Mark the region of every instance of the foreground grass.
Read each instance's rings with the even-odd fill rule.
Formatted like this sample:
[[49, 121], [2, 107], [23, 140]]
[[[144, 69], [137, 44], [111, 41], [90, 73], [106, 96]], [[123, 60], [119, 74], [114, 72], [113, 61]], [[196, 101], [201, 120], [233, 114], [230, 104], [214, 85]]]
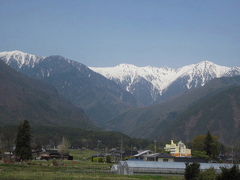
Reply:
[[83, 180], [87, 179], [92, 180], [101, 179], [112, 180], [110, 179], [123, 180], [127, 180], [144, 179], [175, 180], [182, 180], [182, 178], [177, 176], [173, 177], [167, 176], [159, 177], [161, 176], [147, 176], [143, 175], [137, 176], [131, 176], [115, 175], [110, 172], [110, 166], [107, 164], [87, 162], [88, 161], [64, 161], [64, 165], [57, 167], [53, 166], [51, 162], [33, 161], [31, 163], [17, 164], [0, 164], [0, 179], [3, 180], [61, 180], [74, 180], [79, 179]]
[[27, 163], [11, 164], [5, 164], [0, 161], [0, 180], [79, 180], [77, 179], [86, 180], [95, 180], [99, 179], [108, 180], [135, 180], [139, 179], [154, 180], [158, 179], [159, 180], [182, 180], [182, 177], [178, 176], [157, 176], [141, 175], [135, 176], [137, 175], [128, 176], [112, 174], [110, 170], [112, 164], [100, 163], [95, 163], [88, 160], [92, 153], [96, 153], [93, 151], [74, 151], [70, 153], [78, 160], [70, 161], [59, 161], [59, 166], [54, 166], [52, 161], [32, 161]]

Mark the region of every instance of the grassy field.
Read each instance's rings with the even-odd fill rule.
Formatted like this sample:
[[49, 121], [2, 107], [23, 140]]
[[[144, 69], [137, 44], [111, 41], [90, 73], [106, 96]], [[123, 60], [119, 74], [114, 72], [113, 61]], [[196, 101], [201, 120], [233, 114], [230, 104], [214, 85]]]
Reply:
[[136, 176], [130, 176], [116, 175], [111, 173], [110, 170], [111, 164], [90, 162], [88, 159], [91, 154], [95, 152], [91, 151], [80, 151], [78, 152], [71, 152], [77, 160], [71, 161], [57, 161], [58, 165], [58, 166], [54, 165], [56, 161], [33, 161], [26, 163], [12, 164], [8, 164], [0, 163], [0, 179], [3, 180], [75, 180], [79, 179], [84, 180], [88, 180], [103, 179], [110, 180], [114, 179], [119, 180], [125, 180], [145, 179], [154, 180], [158, 179], [161, 180], [181, 180], [184, 178], [177, 176], [148, 176], [144, 175]]

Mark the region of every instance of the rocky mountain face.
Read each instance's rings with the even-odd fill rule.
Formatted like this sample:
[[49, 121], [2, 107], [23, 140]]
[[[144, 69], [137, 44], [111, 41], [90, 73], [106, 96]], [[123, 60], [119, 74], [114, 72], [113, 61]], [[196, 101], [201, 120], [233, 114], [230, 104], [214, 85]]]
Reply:
[[115, 117], [115, 116], [131, 107], [136, 105], [136, 100], [131, 94], [120, 87], [114, 82], [105, 78], [105, 77], [91, 70], [86, 66], [78, 62], [59, 56], [40, 57], [35, 55], [28, 54], [20, 51], [13, 51], [9, 52], [4, 52], [0, 53], [0, 60], [1, 60], [18, 71], [23, 73], [33, 78], [36, 78], [44, 81], [54, 86], [62, 96], [69, 100], [74, 104], [84, 109], [88, 116], [95, 121], [98, 125], [103, 126], [106, 121]]
[[169, 68], [160, 68], [148, 66], [144, 67], [138, 67], [133, 65], [125, 64], [121, 64], [117, 66], [113, 67], [100, 68], [98, 67], [91, 67], [91, 69], [103, 75], [107, 78], [114, 81], [120, 86], [125, 89], [129, 92], [138, 100], [139, 104], [146, 106], [164, 101], [171, 97], [176, 96], [191, 89], [200, 87], [205, 85], [209, 81], [215, 78], [226, 77], [230, 77], [240, 75], [240, 67], [230, 67], [220, 66], [213, 63], [209, 61], [201, 61], [203, 62], [182, 67], [177, 69]]
[[21, 121], [26, 119], [30, 121], [31, 125], [38, 125], [55, 126], [77, 127], [79, 128], [90, 129], [94, 128], [93, 122], [89, 119], [82, 109], [75, 106], [71, 103], [60, 96], [55, 88], [39, 80], [34, 79], [30, 78], [23, 74], [14, 70], [1, 61], [0, 64], [0, 119], [1, 125], [17, 125]]

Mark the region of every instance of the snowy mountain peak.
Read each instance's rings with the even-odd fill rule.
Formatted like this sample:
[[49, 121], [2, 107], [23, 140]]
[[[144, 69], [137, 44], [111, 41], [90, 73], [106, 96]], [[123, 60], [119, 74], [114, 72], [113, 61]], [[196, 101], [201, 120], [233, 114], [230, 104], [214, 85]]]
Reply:
[[[186, 66], [183, 67], [178, 69], [178, 72], [182, 75], [180, 76], [185, 76], [186, 74], [190, 76], [200, 76], [203, 78], [206, 76], [211, 76], [211, 78], [218, 78], [223, 76], [227, 74], [226, 73], [232, 70], [234, 68], [223, 66], [218, 65], [210, 61], [202, 61], [198, 63]], [[205, 83], [204, 81], [203, 86]]]
[[196, 64], [201, 64], [210, 65], [214, 65], [216, 64], [211, 61], [207, 60], [204, 60]]
[[[165, 91], [174, 83], [181, 81], [181, 86], [187, 88], [185, 89], [190, 89], [195, 87], [204, 86], [208, 81], [212, 79], [217, 78], [224, 76], [231, 76], [235, 75], [240, 74], [240, 67], [231, 67], [221, 66], [207, 60], [205, 60], [198, 63], [189, 65], [176, 69], [172, 68], [160, 67], [154, 67], [150, 66], [140, 67], [134, 65], [128, 64], [122, 64], [112, 67], [101, 68], [97, 67], [91, 67], [91, 69], [101, 74], [107, 78], [113, 80], [124, 88], [131, 93], [135, 93], [136, 89], [140, 87], [140, 85], [143, 81], [150, 83], [151, 87], [148, 88], [153, 92], [150, 93], [153, 99], [156, 99], [156, 96], [162, 96]], [[158, 95], [155, 93], [158, 92]]]
[[222, 68], [220, 67], [225, 68], [229, 68], [227, 67], [218, 65], [210, 61], [206, 60], [204, 61], [202, 61], [194, 65], [196, 66], [196, 67], [204, 69], [209, 68]]
[[44, 58], [36, 55], [35, 55], [23, 52], [18, 50], [13, 50], [15, 51], [8, 51], [0, 52], [0, 58], [4, 60], [6, 64], [14, 63], [19, 67], [25, 66], [29, 66], [34, 67], [36, 63], [37, 63]]

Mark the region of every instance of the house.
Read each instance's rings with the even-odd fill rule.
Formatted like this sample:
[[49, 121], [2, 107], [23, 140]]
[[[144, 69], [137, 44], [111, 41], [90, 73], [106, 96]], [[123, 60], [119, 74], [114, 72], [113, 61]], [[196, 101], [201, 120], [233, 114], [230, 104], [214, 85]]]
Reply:
[[92, 161], [94, 158], [101, 157], [102, 157], [105, 161], [108, 156], [109, 158], [110, 156], [111, 162], [118, 162], [122, 160], [131, 159], [133, 156], [133, 154], [137, 154], [138, 153], [137, 151], [129, 150], [124, 151], [118, 150], [114, 148], [112, 149], [107, 153], [103, 153], [92, 155]]
[[56, 159], [60, 159], [73, 160], [73, 156], [72, 156], [67, 153], [63, 154], [61, 154], [56, 150], [46, 150], [46, 152], [41, 153], [40, 158], [40, 160], [45, 160]]
[[169, 152], [172, 156], [177, 157], [191, 157], [191, 149], [188, 149], [184, 143], [180, 141], [176, 144], [172, 141], [174, 140], [171, 140], [171, 144], [166, 144], [164, 148], [165, 151]]
[[145, 154], [144, 159], [146, 159], [146, 161], [151, 161], [166, 162], [174, 162], [174, 157], [167, 153], [154, 153], [152, 154], [146, 155]]
[[[148, 155], [152, 154], [152, 151], [150, 150], [146, 150], [142, 151], [138, 152], [139, 153], [134, 155], [135, 159], [144, 160], [146, 160], [146, 155]], [[144, 157], [145, 157], [145, 158], [144, 159]]]

